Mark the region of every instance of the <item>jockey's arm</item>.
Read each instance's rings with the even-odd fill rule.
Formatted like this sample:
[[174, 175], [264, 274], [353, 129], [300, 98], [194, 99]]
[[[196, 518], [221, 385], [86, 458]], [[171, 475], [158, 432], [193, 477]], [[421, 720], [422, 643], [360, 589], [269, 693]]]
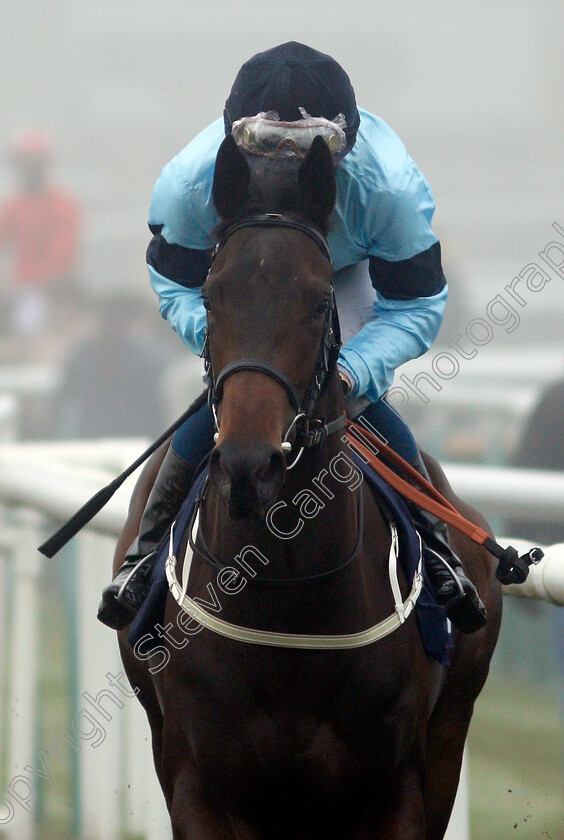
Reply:
[[368, 252], [370, 274], [376, 297], [373, 307], [373, 318], [342, 348], [339, 363], [352, 382], [351, 397], [365, 396], [372, 401], [379, 399], [392, 384], [395, 370], [402, 364], [421, 355], [429, 349], [440, 328], [447, 297], [447, 284], [442, 270], [440, 245], [431, 227], [431, 222], [435, 207], [431, 187], [402, 146], [403, 158], [387, 189], [371, 190], [368, 183], [363, 196], [364, 225], [362, 231]]
[[[211, 250], [214, 244], [213, 231], [219, 220], [210, 199], [211, 181], [217, 146], [223, 135], [222, 124], [208, 128], [202, 136], [212, 131], [212, 139], [204, 144], [205, 154], [200, 151], [200, 137], [194, 139], [195, 152], [191, 152], [192, 143], [164, 168], [154, 188], [149, 217], [149, 227], [153, 235], [147, 251], [147, 261], [151, 285], [158, 297], [160, 312], [186, 345], [197, 355], [202, 351], [206, 322], [206, 316], [200, 294], [211, 263]], [[196, 166], [196, 175], [191, 171]]]
[[379, 399], [391, 386], [395, 371], [400, 365], [421, 355], [429, 349], [439, 330], [442, 321], [448, 290], [440, 265], [439, 242], [428, 251], [436, 249], [439, 254], [430, 255], [426, 252], [420, 257], [429, 264], [426, 272], [413, 287], [412, 297], [400, 292], [409, 284], [401, 282], [411, 270], [410, 260], [389, 264], [398, 281], [396, 294], [392, 297], [390, 288], [382, 283], [382, 260], [370, 257], [370, 273], [376, 293], [376, 299], [373, 305], [373, 318], [342, 348], [339, 363], [352, 382], [351, 396], [365, 395], [372, 401]]
[[153, 266], [148, 264], [151, 285], [158, 297], [160, 311], [162, 315], [187, 346], [198, 355], [202, 352], [207, 321], [201, 297], [201, 285], [198, 287], [188, 288], [160, 274]]

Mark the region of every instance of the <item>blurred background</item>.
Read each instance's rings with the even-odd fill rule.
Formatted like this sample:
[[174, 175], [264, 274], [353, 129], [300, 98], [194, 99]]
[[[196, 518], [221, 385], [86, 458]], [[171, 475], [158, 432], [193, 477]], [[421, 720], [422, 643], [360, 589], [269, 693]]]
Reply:
[[[156, 437], [200, 389], [200, 366], [160, 317], [145, 269], [146, 219], [152, 187], [163, 165], [220, 113], [238, 68], [252, 54], [287, 40], [299, 40], [334, 56], [348, 71], [361, 106], [380, 115], [397, 132], [432, 185], [437, 205], [435, 223], [451, 292], [443, 329], [430, 353], [397, 372], [395, 399], [423, 447], [443, 461], [473, 465], [564, 470], [563, 418], [564, 414], [564, 197], [563, 4], [557, 0], [492, 0], [467, 4], [445, 0], [287, 1], [282, 5], [249, 0], [160, 0], [79, 0], [10, 0], [3, 4], [0, 37], [2, 72], [0, 142], [0, 419], [3, 535], [0, 539], [0, 648], [8, 653], [0, 659], [0, 781], [4, 787], [39, 754], [50, 733], [74, 721], [84, 690], [102, 689], [108, 661], [117, 663], [113, 635], [95, 624], [96, 595], [85, 599], [81, 574], [93, 576], [94, 593], [107, 581], [113, 544], [108, 536], [40, 565], [36, 557], [18, 572], [23, 541], [21, 533], [47, 532], [55, 521], [31, 513], [21, 474], [53, 500], [60, 482], [79, 472], [82, 483], [70, 497], [71, 511], [141, 451], [142, 439]], [[550, 603], [506, 598], [504, 628], [488, 685], [477, 705], [469, 752], [471, 839], [564, 838], [562, 712], [564, 692], [563, 617]], [[101, 763], [82, 779], [81, 762], [68, 743], [59, 762], [58, 785], [35, 784], [31, 815], [20, 803], [12, 820], [0, 793], [0, 838], [78, 840], [145, 836], [133, 818], [126, 777], [117, 773], [109, 739], [102, 749], [111, 770]], [[483, 508], [498, 533], [544, 543], [564, 542], [563, 513], [529, 513], [520, 506], [511, 514]], [[118, 791], [112, 819], [80, 811], [97, 779], [106, 774]], [[49, 240], [41, 254], [26, 251], [26, 226], [39, 225]], [[22, 662], [17, 644], [31, 633], [37, 622], [34, 656]], [[31, 183], [46, 193], [41, 209], [30, 209], [25, 197]], [[28, 722], [25, 738], [10, 723], [15, 713]], [[96, 672], [83, 664], [88, 652], [99, 659]], [[95, 439], [105, 447], [95, 453], [85, 442]], [[40, 599], [32, 623], [29, 598]], [[14, 631], [21, 606], [24, 630]], [[16, 682], [31, 670], [33, 682]], [[11, 221], [21, 220], [16, 240]]]

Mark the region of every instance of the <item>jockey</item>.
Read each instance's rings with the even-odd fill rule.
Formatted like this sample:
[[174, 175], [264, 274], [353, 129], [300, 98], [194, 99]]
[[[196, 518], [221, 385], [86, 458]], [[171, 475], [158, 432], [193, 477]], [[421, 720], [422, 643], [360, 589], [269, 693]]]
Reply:
[[[402, 142], [381, 119], [357, 107], [350, 79], [334, 58], [292, 41], [256, 55], [241, 67], [225, 105], [224, 116], [203, 131], [164, 168], [153, 192], [149, 223], [153, 238], [146, 253], [151, 283], [159, 299], [161, 313], [192, 351], [201, 354], [207, 321], [200, 293], [208, 271], [219, 218], [212, 202], [212, 186], [217, 150], [225, 135], [237, 132], [238, 121], [258, 115], [292, 123], [312, 117], [341, 123], [345, 134], [341, 149], [335, 152], [337, 199], [327, 240], [336, 270], [367, 260], [374, 292], [373, 317], [341, 349], [338, 366], [349, 415], [361, 412], [398, 453], [427, 478], [426, 469], [413, 436], [397, 412], [384, 399], [397, 366], [426, 352], [439, 330], [448, 291], [441, 265], [440, 245], [430, 225], [435, 206], [429, 184], [408, 155]], [[214, 423], [207, 404], [177, 430], [145, 507], [139, 534], [116, 577], [104, 591], [98, 615], [103, 624], [119, 629], [131, 621], [147, 594], [157, 546], [184, 499], [200, 462], [213, 448]], [[485, 607], [449, 545], [445, 524], [415, 506], [410, 509], [423, 541], [428, 574], [438, 600], [453, 623], [464, 632], [473, 632], [485, 624]]]

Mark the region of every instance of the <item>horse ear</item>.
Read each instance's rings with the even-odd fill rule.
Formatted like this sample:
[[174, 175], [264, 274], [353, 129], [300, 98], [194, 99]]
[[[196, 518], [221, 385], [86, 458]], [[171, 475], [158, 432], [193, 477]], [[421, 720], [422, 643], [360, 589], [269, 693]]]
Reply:
[[250, 169], [244, 156], [239, 149], [235, 139], [229, 134], [220, 145], [216, 160], [213, 184], [213, 199], [217, 212], [223, 221], [235, 217], [241, 209], [248, 192], [250, 177]]
[[306, 214], [319, 224], [324, 224], [332, 211], [336, 200], [336, 179], [332, 157], [326, 142], [320, 137], [315, 137], [307, 154], [300, 166], [298, 173], [298, 180], [303, 206]]

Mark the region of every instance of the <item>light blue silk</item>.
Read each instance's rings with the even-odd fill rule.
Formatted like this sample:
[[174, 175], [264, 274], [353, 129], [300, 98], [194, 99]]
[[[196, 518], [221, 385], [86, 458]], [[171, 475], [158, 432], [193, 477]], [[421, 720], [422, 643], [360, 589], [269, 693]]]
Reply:
[[429, 349], [440, 328], [447, 296], [447, 285], [439, 293], [433, 296], [405, 301], [396, 301], [385, 299], [375, 292], [377, 299], [373, 305], [374, 316], [341, 350], [339, 363], [349, 374], [355, 383], [350, 393], [352, 397], [366, 396], [371, 402], [378, 400], [391, 386], [396, 368], [402, 364], [421, 355]]
[[[431, 227], [434, 202], [429, 184], [407, 153], [402, 142], [383, 120], [361, 109], [361, 121], [356, 144], [337, 169], [337, 202], [330, 221], [328, 243], [336, 270], [366, 260], [370, 255], [393, 261], [407, 259], [427, 249], [438, 240]], [[399, 365], [422, 354], [429, 348], [440, 327], [447, 294], [446, 287], [436, 295], [407, 301], [385, 299], [376, 292], [372, 319], [343, 348], [340, 361], [355, 383], [352, 394], [376, 400], [387, 390]], [[218, 119], [193, 139], [163, 170], [154, 189], [149, 217], [150, 225], [162, 225], [162, 235], [169, 244], [207, 251], [215, 245], [213, 232], [219, 221], [211, 197], [216, 152], [224, 136], [223, 119]], [[196, 353], [201, 352], [206, 320], [199, 289], [189, 289], [165, 277], [149, 266], [151, 284], [159, 299], [160, 311], [184, 342]]]
[[152, 266], [148, 266], [151, 285], [158, 297], [161, 315], [166, 318], [170, 325], [188, 347], [197, 355], [201, 353], [203, 346], [207, 320], [206, 313], [202, 301], [200, 288], [188, 289], [162, 276]]

